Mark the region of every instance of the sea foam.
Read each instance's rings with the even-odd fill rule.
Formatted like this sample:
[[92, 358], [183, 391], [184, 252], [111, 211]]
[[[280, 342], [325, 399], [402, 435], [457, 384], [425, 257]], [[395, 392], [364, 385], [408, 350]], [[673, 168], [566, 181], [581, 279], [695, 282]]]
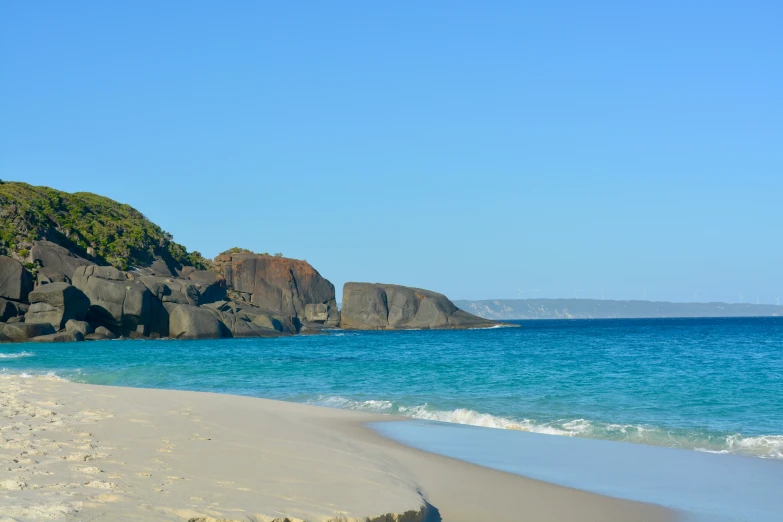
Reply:
[[23, 351], [18, 353], [0, 353], [0, 359], [15, 359], [27, 357], [31, 357], [35, 356], [35, 353]]
[[783, 435], [745, 436], [738, 434], [727, 434], [707, 433], [697, 430], [673, 430], [646, 425], [605, 423], [581, 418], [573, 419], [562, 419], [545, 422], [527, 418], [519, 419], [489, 414], [466, 408], [447, 410], [432, 409], [427, 404], [411, 406], [402, 405], [389, 400], [354, 400], [339, 396], [320, 396], [306, 402], [314, 405], [384, 414], [393, 414], [418, 419], [551, 435], [610, 440], [686, 449], [719, 454], [736, 454], [764, 458], [783, 459]]
[[58, 375], [54, 372], [38, 372], [34, 373], [26, 372], [9, 372], [6, 368], [2, 368], [0, 371], [0, 377], [12, 378], [35, 379], [60, 381], [63, 382], [68, 382], [68, 380]]

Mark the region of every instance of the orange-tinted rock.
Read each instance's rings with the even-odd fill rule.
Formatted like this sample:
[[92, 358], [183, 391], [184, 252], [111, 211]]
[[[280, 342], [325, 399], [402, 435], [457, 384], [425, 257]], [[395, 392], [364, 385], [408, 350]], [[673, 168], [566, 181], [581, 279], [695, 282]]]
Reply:
[[218, 259], [222, 265], [222, 272], [228, 289], [245, 296], [249, 296], [250, 302], [262, 309], [298, 319], [300, 323], [308, 322], [306, 308], [308, 304], [315, 305], [320, 304], [326, 306], [326, 319], [321, 321], [325, 315], [311, 316], [317, 323], [335, 327], [339, 322], [339, 313], [336, 306], [334, 285], [324, 278], [306, 261], [260, 254], [238, 253], [229, 256], [225, 254], [219, 258], [231, 257], [229, 259]]

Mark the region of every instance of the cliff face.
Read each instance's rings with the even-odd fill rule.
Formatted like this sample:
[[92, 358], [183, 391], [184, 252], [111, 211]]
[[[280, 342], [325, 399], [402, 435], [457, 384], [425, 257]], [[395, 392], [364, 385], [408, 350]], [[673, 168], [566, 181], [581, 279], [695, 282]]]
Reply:
[[432, 291], [395, 285], [375, 283], [346, 283], [344, 287], [340, 326], [347, 329], [366, 330], [410, 329], [450, 329], [483, 328], [494, 326], [498, 323], [472, 315], [457, 308], [446, 296]]
[[243, 253], [227, 254], [216, 257], [215, 265], [221, 272], [226, 282], [226, 286], [236, 299], [251, 303], [262, 309], [298, 319], [303, 324], [312, 323], [333, 327], [339, 325], [339, 313], [336, 305], [334, 285], [318, 273], [310, 264], [305, 261], [261, 254]]
[[[215, 264], [171, 241], [171, 236], [131, 207], [90, 193], [70, 194], [47, 188], [0, 180], [0, 324], [0, 341], [7, 340], [6, 328], [18, 339], [53, 334], [33, 325], [46, 323], [53, 329], [63, 329], [68, 322], [82, 323], [82, 332], [69, 341], [111, 336], [196, 338], [247, 337], [293, 334], [303, 330], [337, 326], [339, 322], [334, 286], [306, 262], [234, 249], [218, 257]], [[33, 289], [40, 300], [33, 303]], [[22, 322], [28, 326], [10, 326]]]

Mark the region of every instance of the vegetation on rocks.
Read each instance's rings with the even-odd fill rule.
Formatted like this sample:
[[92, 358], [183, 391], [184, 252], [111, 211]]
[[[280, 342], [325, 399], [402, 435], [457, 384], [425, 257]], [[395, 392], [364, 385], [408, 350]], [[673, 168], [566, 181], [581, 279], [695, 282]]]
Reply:
[[244, 253], [250, 254], [254, 254], [255, 253], [251, 250], [235, 246], [225, 251], [220, 253], [219, 255], [228, 255]]
[[54, 242], [83, 257], [94, 260], [100, 264], [110, 264], [123, 270], [133, 266], [148, 266], [156, 257], [201, 269], [209, 268], [210, 263], [197, 252], [190, 253], [181, 245], [174, 242], [172, 236], [129, 205], [87, 192], [68, 193], [45, 187], [38, 187], [20, 182], [0, 182], [0, 253], [25, 261], [34, 240], [46, 240]]

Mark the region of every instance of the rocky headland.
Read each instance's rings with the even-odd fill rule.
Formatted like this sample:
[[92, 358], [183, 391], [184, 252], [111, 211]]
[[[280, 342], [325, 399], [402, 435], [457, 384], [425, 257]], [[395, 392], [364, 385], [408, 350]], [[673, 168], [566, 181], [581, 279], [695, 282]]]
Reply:
[[493, 327], [499, 323], [470, 314], [459, 309], [444, 295], [427, 290], [396, 285], [375, 283], [346, 283], [344, 287], [340, 326], [345, 329], [368, 330], [419, 329], [460, 329]]
[[68, 194], [44, 187], [33, 187], [23, 183], [0, 182], [0, 341], [26, 341], [59, 342], [121, 338], [160, 338], [197, 339], [291, 335], [337, 328], [365, 330], [406, 329], [479, 328], [498, 324], [458, 309], [448, 298], [435, 292], [393, 285], [347, 283], [344, 288], [344, 311], [338, 311], [334, 286], [306, 261], [232, 248], [210, 261], [174, 242], [172, 237], [133, 208], [93, 194]]

